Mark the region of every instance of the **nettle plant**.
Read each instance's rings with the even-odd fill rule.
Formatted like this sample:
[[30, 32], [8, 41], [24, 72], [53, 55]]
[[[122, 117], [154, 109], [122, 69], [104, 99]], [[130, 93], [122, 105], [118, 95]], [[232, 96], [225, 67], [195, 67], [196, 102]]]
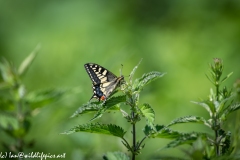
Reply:
[[[197, 116], [191, 116], [181, 117], [174, 120], [168, 125], [165, 127], [169, 127], [176, 124], [185, 123], [196, 123], [204, 125], [208, 127], [212, 130], [213, 134], [194, 132], [192, 133], [177, 133], [177, 137], [175, 140], [168, 144], [166, 148], [170, 148], [178, 146], [184, 144], [189, 144], [194, 147], [188, 151], [184, 151], [189, 158], [194, 159], [203, 159], [207, 160], [214, 159], [239, 159], [240, 157], [239, 153], [237, 153], [237, 147], [236, 150], [234, 144], [237, 146], [239, 142], [232, 143], [232, 139], [239, 136], [239, 135], [231, 135], [231, 132], [223, 128], [226, 126], [226, 121], [230, 114], [237, 111], [240, 107], [239, 101], [235, 100], [236, 95], [231, 89], [227, 89], [227, 86], [222, 87], [223, 82], [227, 80], [231, 76], [232, 72], [223, 78], [222, 79], [223, 69], [223, 63], [221, 59], [215, 58], [214, 63], [209, 65], [210, 70], [209, 74], [206, 75], [210, 82], [214, 85], [214, 89], [210, 89], [210, 94], [208, 100], [202, 100], [199, 102], [191, 101], [194, 103], [204, 108], [209, 114], [209, 118], [207, 119]], [[239, 134], [239, 128], [237, 132]]]
[[[39, 111], [39, 109], [60, 99], [64, 95], [64, 91], [59, 89], [47, 89], [38, 91], [34, 91], [28, 92], [24, 83], [23, 78], [34, 60], [40, 48], [40, 45], [38, 45], [35, 50], [24, 59], [19, 67], [15, 67], [12, 63], [3, 58], [0, 64], [0, 131], [4, 137], [0, 139], [0, 143], [3, 147], [3, 152], [10, 152], [14, 154], [18, 155], [19, 152], [23, 152], [32, 147], [36, 143], [37, 139], [26, 140], [30, 130], [31, 126], [31, 120]], [[17, 158], [20, 160], [24, 159], [24, 157]]]
[[[120, 89], [114, 92], [122, 91], [122, 95], [118, 96], [112, 94], [111, 98], [107, 98], [105, 101], [95, 102], [91, 101], [81, 106], [71, 117], [76, 117], [80, 115], [92, 112], [96, 112], [95, 113], [90, 123], [76, 126], [65, 132], [62, 134], [69, 134], [79, 132], [87, 132], [92, 133], [105, 134], [121, 138], [123, 144], [130, 153], [131, 153], [131, 159], [134, 160], [136, 156], [140, 154], [141, 149], [145, 146], [143, 142], [148, 138], [165, 138], [173, 140], [163, 148], [172, 148], [186, 144], [190, 145], [192, 149], [184, 152], [189, 159], [207, 159], [231, 157], [233, 159], [238, 158], [234, 152], [234, 148], [231, 142], [231, 138], [232, 136], [230, 132], [224, 130], [223, 125], [230, 113], [237, 111], [240, 107], [240, 103], [234, 103], [234, 96], [232, 92], [225, 87], [221, 88], [221, 84], [233, 73], [231, 73], [224, 78], [222, 78], [223, 66], [221, 59], [214, 59], [214, 63], [210, 65], [210, 75], [207, 75], [208, 79], [212, 82], [215, 88], [215, 93], [212, 89], [208, 99], [200, 102], [192, 102], [205, 108], [210, 115], [209, 119], [204, 119], [203, 117], [195, 116], [187, 116], [178, 118], [174, 120], [167, 125], [159, 125], [154, 124], [155, 118], [155, 113], [150, 104], [146, 103], [139, 104], [139, 99], [141, 91], [151, 82], [163, 76], [165, 73], [155, 71], [145, 74], [140, 78], [133, 80], [133, 76], [137, 69], [139, 64], [135, 66], [129, 77], [128, 81], [120, 84]], [[103, 114], [110, 111], [118, 111], [122, 113], [122, 117], [132, 126], [132, 140], [129, 142], [125, 137], [126, 132], [123, 127], [112, 124], [91, 123], [95, 120], [103, 116]], [[205, 125], [213, 131], [214, 136], [203, 133], [196, 132], [186, 133], [172, 130], [170, 127], [181, 123], [193, 123]], [[115, 159], [121, 159], [126, 160], [130, 159], [127, 155], [121, 152], [109, 152], [102, 157], [106, 160]], [[136, 125], [142, 118], [146, 119], [146, 124], [143, 130], [145, 136], [138, 140], [136, 138]], [[175, 157], [155, 157], [155, 159], [180, 159]], [[122, 105], [126, 105], [131, 108], [129, 113], [123, 109]]]
[[[122, 143], [127, 149], [131, 153], [132, 159], [135, 159], [135, 156], [139, 154], [141, 149], [144, 147], [143, 141], [149, 136], [147, 135], [140, 140], [136, 140], [136, 123], [140, 121], [143, 116], [146, 120], [148, 128], [156, 131], [154, 126], [155, 114], [153, 109], [150, 105], [146, 103], [142, 104], [139, 104], [139, 100], [140, 94], [144, 87], [151, 82], [163, 76], [165, 74], [156, 71], [150, 72], [137, 79], [133, 81], [133, 77], [139, 65], [136, 65], [130, 75], [128, 81], [125, 81], [120, 84], [120, 89], [124, 95], [116, 96], [113, 95], [119, 90], [117, 90], [112, 94], [111, 98], [106, 99], [106, 101], [94, 102], [91, 101], [83, 105], [70, 117], [74, 117], [91, 112], [96, 112], [94, 116], [91, 121], [95, 120], [101, 117], [105, 112], [114, 111], [118, 111], [122, 113], [123, 119], [126, 119], [129, 124], [132, 125], [132, 141], [130, 142], [125, 139], [126, 131], [120, 126], [113, 124], [89, 123], [90, 124], [79, 125], [74, 127], [68, 131], [63, 134], [68, 134], [78, 132], [87, 132], [92, 133], [105, 134], [118, 137], [122, 139]], [[104, 159], [110, 159], [110, 157], [114, 157], [122, 159], [130, 159], [126, 155], [120, 152], [115, 152], [113, 153], [107, 153], [104, 157]], [[122, 104], [130, 106], [130, 114], [121, 107], [121, 103]]]

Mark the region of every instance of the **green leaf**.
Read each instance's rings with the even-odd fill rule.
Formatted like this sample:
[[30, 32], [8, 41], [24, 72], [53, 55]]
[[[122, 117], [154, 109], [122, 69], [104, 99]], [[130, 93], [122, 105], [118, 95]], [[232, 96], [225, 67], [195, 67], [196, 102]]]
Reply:
[[146, 125], [144, 129], [143, 130], [143, 131], [147, 137], [152, 138], [163, 138], [172, 139], [177, 138], [183, 134], [185, 133], [182, 133], [175, 131], [172, 130], [163, 125], [156, 125], [155, 128], [157, 130], [152, 129], [150, 126]]
[[234, 148], [235, 147], [230, 146], [232, 145], [231, 139], [232, 135], [231, 137], [231, 133], [229, 130], [226, 134], [225, 132], [223, 136], [224, 138], [222, 140], [223, 145], [222, 150], [222, 154], [225, 155], [230, 155], [232, 152]]
[[206, 121], [203, 117], [193, 116], [184, 116], [186, 117], [181, 117], [174, 120], [168, 125], [166, 126], [168, 127], [176, 124], [183, 123], [198, 123], [203, 124], [211, 128], [211, 125], [207, 122], [209, 121]]
[[0, 62], [0, 70], [2, 78], [4, 82], [4, 83], [1, 84], [3, 89], [6, 89], [13, 86], [16, 87], [17, 83], [18, 85], [19, 78], [16, 70], [14, 66], [5, 59], [1, 60], [4, 62]]
[[221, 83], [227, 80], [233, 73], [232, 71], [231, 73], [230, 73], [225, 77], [221, 80]]
[[113, 106], [122, 102], [126, 102], [126, 96], [124, 95], [120, 95], [122, 96], [116, 96], [112, 97], [105, 102], [104, 105], [107, 109], [111, 108]]
[[94, 116], [90, 121], [96, 120], [97, 119], [101, 117], [106, 111], [111, 110], [120, 110], [120, 107], [118, 106], [117, 105], [122, 102], [126, 102], [126, 97], [125, 95], [121, 95], [123, 96], [112, 97], [105, 102], [102, 103], [100, 108], [99, 108], [97, 112]]
[[120, 109], [121, 112], [124, 118], [126, 118], [130, 117], [128, 113], [122, 109]]
[[107, 152], [103, 157], [104, 160], [130, 160], [130, 159], [125, 153], [121, 152]]
[[67, 131], [61, 134], [70, 134], [78, 132], [86, 132], [93, 133], [104, 134], [118, 137], [123, 138], [124, 134], [125, 136], [126, 131], [125, 131], [119, 126], [112, 124], [104, 124], [94, 123], [96, 124], [91, 124], [79, 125], [74, 127], [68, 131]]
[[12, 130], [18, 128], [18, 124], [15, 114], [10, 114], [6, 112], [0, 112], [0, 127], [3, 128], [8, 129], [6, 128], [11, 128]]
[[132, 83], [132, 79], [136, 71], [142, 60], [142, 58], [139, 62], [134, 68], [130, 74], [129, 77], [130, 85]]
[[34, 50], [34, 51], [31, 52], [28, 57], [27, 56], [21, 64], [18, 70], [18, 72], [20, 76], [24, 74], [32, 63], [36, 56], [38, 51], [40, 50], [41, 46], [39, 43]]
[[151, 82], [163, 76], [164, 75], [166, 74], [164, 73], [159, 72], [155, 71], [151, 71], [153, 72], [150, 72], [146, 74], [145, 74], [140, 78], [135, 80], [134, 84], [132, 85], [134, 86], [133, 91], [137, 91], [140, 92], [143, 88], [145, 86]]
[[212, 101], [207, 101], [199, 102], [191, 101], [191, 102], [201, 106], [207, 110], [210, 115], [211, 118], [214, 112], [215, 114], [215, 107]]
[[153, 123], [154, 123], [155, 118], [155, 114], [153, 109], [152, 109], [150, 105], [145, 103], [146, 104], [143, 104], [140, 108], [140, 109], [142, 116], [146, 118], [147, 122], [147, 124], [153, 128], [155, 128]]
[[198, 133], [192, 132], [194, 133], [189, 133], [181, 134], [181, 136], [180, 136], [176, 139], [172, 141], [163, 148], [161, 149], [172, 148], [182, 145], [186, 144], [190, 144], [190, 145], [195, 141], [197, 140], [199, 136], [203, 136], [201, 137], [206, 138], [206, 134], [204, 133]]
[[231, 105], [228, 111], [230, 113], [239, 109], [240, 109], [240, 103], [236, 103], [238, 104]]
[[145, 135], [145, 136], [154, 138], [158, 133], [157, 132], [166, 127], [163, 125], [157, 125], [155, 126], [155, 130], [151, 127], [149, 125], [145, 125], [144, 129], [143, 130], [143, 131]]
[[170, 129], [165, 127], [166, 128], [164, 128], [157, 132], [157, 135], [154, 137], [159, 138], [161, 138], [174, 139], [179, 137], [184, 134], [185, 133], [183, 133], [176, 131]]
[[229, 97], [228, 97], [224, 99], [221, 100], [220, 103], [217, 101], [213, 104], [215, 104], [216, 111], [218, 115], [219, 113], [219, 116], [222, 116], [220, 115], [232, 105], [229, 105], [233, 102], [231, 100], [230, 104], [228, 103], [227, 103], [230, 99], [234, 97], [235, 96], [231, 96]]
[[240, 109], [240, 103], [236, 103], [238, 104], [234, 104], [227, 108], [223, 113], [222, 115], [221, 113], [221, 119], [224, 120], [225, 120], [227, 116], [231, 113]]
[[126, 101], [126, 97], [125, 95], [121, 95], [123, 96], [112, 97], [105, 102], [90, 102], [86, 104], [84, 104], [80, 107], [79, 108], [71, 117], [71, 118], [76, 117], [79, 115], [88, 113], [97, 112], [91, 120], [91, 121], [101, 117], [104, 112], [109, 111], [120, 110], [120, 108], [117, 104], [121, 102], [125, 102]]
[[102, 106], [100, 102], [90, 102], [86, 104], [84, 104], [80, 107], [79, 108], [71, 117], [71, 118], [79, 116], [79, 115], [89, 113], [98, 111]]
[[213, 80], [206, 74], [205, 74], [209, 81], [213, 84], [215, 84]]
[[28, 104], [29, 104], [31, 108], [36, 109], [34, 108], [39, 108], [45, 106], [58, 100], [63, 97], [63, 96], [66, 92], [65, 90], [59, 89], [46, 89], [48, 90], [44, 90], [32, 92], [26, 95], [25, 99]]

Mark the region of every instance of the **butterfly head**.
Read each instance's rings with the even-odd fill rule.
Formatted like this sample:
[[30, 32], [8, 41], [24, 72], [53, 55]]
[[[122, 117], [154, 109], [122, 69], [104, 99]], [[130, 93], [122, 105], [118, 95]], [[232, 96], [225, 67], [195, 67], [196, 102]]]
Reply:
[[103, 96], [99, 98], [99, 100], [104, 101], [106, 100], [106, 96], [104, 94]]

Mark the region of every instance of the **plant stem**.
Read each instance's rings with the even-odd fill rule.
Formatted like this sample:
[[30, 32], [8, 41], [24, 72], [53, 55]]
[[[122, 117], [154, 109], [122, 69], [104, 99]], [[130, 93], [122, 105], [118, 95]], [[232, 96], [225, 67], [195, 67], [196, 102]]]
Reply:
[[[132, 129], [133, 139], [133, 147], [132, 156], [132, 160], [135, 160], [135, 156], [136, 146], [136, 128], [135, 121], [132, 125]], [[134, 119], [135, 115], [134, 111], [132, 111], [132, 119]]]
[[[219, 156], [220, 155], [219, 140], [218, 141], [219, 137], [219, 133], [218, 135], [219, 128], [218, 117], [217, 115], [215, 118], [215, 124], [217, 127], [218, 128], [214, 130], [215, 132], [215, 141], [216, 149], [215, 147], [216, 151], [216, 156]], [[217, 84], [215, 85], [216, 89], [216, 101], [219, 101], [219, 83], [217, 79]]]
[[141, 147], [142, 142], [148, 137], [145, 136], [140, 142], [138, 145], [138, 150], [139, 148], [140, 147]]
[[[216, 100], [219, 101], [219, 85], [218, 84], [216, 85]], [[218, 83], [218, 82], [217, 82]]]
[[[17, 98], [17, 105], [16, 103], [17, 107], [17, 114], [16, 112], [17, 116], [18, 128], [21, 128], [23, 125], [23, 121], [22, 106], [22, 102], [20, 97], [18, 100]], [[23, 143], [24, 145], [23, 139], [24, 138], [20, 137], [18, 139], [17, 137], [17, 142], [18, 152], [23, 152]], [[19, 157], [18, 160], [22, 160], [23, 159]]]
[[219, 156], [220, 154], [220, 153], [219, 150], [220, 152], [219, 148], [218, 135], [219, 137], [218, 132], [218, 130], [215, 130], [215, 140], [216, 152], [216, 156]]

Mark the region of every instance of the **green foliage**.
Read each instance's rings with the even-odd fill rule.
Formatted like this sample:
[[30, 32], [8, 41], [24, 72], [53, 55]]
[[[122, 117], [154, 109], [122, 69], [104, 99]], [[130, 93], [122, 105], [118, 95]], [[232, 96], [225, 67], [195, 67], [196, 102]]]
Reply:
[[[124, 137], [126, 132], [122, 127], [111, 124], [88, 124], [76, 126], [63, 134], [69, 134], [77, 132], [85, 132], [111, 135], [121, 138], [124, 146], [131, 152], [132, 158], [134, 160], [136, 155], [141, 154], [141, 149], [145, 146], [144, 142], [146, 138], [163, 138], [173, 140], [164, 147], [162, 149], [174, 148], [183, 145], [189, 145], [193, 148], [184, 152], [192, 159], [210, 159], [218, 157], [223, 157], [227, 155], [230, 157], [235, 157], [232, 153], [234, 149], [231, 140], [232, 134], [228, 131], [227, 133], [222, 127], [222, 125], [226, 120], [230, 113], [236, 111], [240, 108], [240, 104], [238, 102], [234, 102], [234, 97], [231, 90], [227, 90], [225, 86], [221, 91], [220, 84], [229, 78], [230, 74], [228, 74], [225, 78], [221, 79], [223, 69], [223, 65], [221, 59], [214, 59], [214, 64], [210, 65], [211, 70], [210, 75], [208, 78], [214, 85], [216, 89], [216, 93], [211, 88], [209, 99], [198, 102], [192, 102], [203, 107], [209, 113], [210, 117], [209, 120], [199, 116], [190, 115], [178, 118], [172, 121], [167, 125], [154, 125], [155, 117], [155, 113], [151, 105], [147, 103], [139, 104], [139, 100], [140, 94], [144, 87], [151, 82], [163, 76], [165, 74], [156, 71], [145, 74], [140, 78], [133, 81], [132, 79], [140, 63], [136, 66], [134, 68], [129, 77], [129, 80], [121, 84], [120, 89], [124, 94], [117, 97], [113, 97], [103, 102], [89, 102], [83, 105], [74, 113], [72, 117], [76, 117], [79, 115], [92, 112], [96, 112], [91, 121], [99, 118], [107, 111], [115, 110], [116, 111], [120, 111], [125, 119], [132, 125], [132, 146]], [[208, 133], [194, 132], [186, 133], [173, 130], [170, 128], [174, 125], [182, 124], [184, 123], [193, 123], [208, 126], [214, 133], [214, 137]], [[145, 136], [137, 142], [136, 137], [136, 125], [142, 118], [146, 118], [146, 124], [143, 130]], [[120, 158], [118, 153], [109, 153], [103, 157], [105, 159], [116, 159]], [[121, 108], [122, 102], [130, 106], [130, 114]], [[199, 146], [194, 148], [193, 147], [198, 144]], [[173, 156], [172, 159], [176, 159]]]
[[98, 123], [94, 124], [88, 124], [76, 126], [71, 129], [70, 130], [63, 133], [64, 134], [69, 134], [77, 132], [87, 132], [92, 133], [105, 134], [114, 136], [118, 137], [123, 138], [124, 134], [125, 136], [126, 131], [125, 131], [119, 126], [111, 124], [101, 124]]
[[154, 126], [155, 114], [153, 109], [150, 105], [145, 103], [145, 105], [144, 103], [141, 107], [140, 105], [140, 109], [142, 116], [146, 118], [147, 122], [147, 124], [153, 128], [154, 128]]
[[150, 72], [146, 74], [145, 74], [140, 78], [135, 80], [134, 85], [133, 83], [134, 88], [132, 90], [135, 92], [139, 92], [148, 84], [156, 79], [160, 78], [160, 77], [164, 76], [165, 73], [162, 73], [155, 71], [151, 72]]
[[184, 144], [188, 144], [192, 145], [194, 141], [195, 142], [201, 134], [201, 136], [204, 136], [204, 134], [194, 133], [186, 133], [184, 134], [183, 134], [177, 138], [173, 141], [168, 144], [163, 149], [169, 148], [173, 148]]
[[152, 138], [163, 138], [172, 139], [180, 137], [182, 134], [183, 136], [183, 134], [177, 131], [174, 131], [168, 128], [163, 125], [157, 125], [155, 126], [156, 130], [155, 130], [150, 127], [146, 125], [144, 129], [143, 130], [146, 136]]
[[[233, 94], [231, 90], [227, 90], [225, 86], [221, 91], [220, 85], [229, 78], [232, 73], [229, 74], [225, 77], [221, 79], [222, 74], [223, 70], [223, 64], [221, 59], [214, 58], [214, 64], [210, 64], [210, 75], [207, 75], [207, 78], [212, 82], [215, 87], [215, 93], [211, 88], [209, 99], [199, 102], [192, 102], [206, 109], [210, 116], [211, 117], [207, 120], [202, 117], [194, 116], [189, 116], [177, 118], [177, 119], [172, 121], [167, 127], [181, 123], [197, 123], [205, 125], [209, 127], [214, 132], [214, 137], [205, 133], [187, 133], [185, 134], [181, 133], [175, 140], [168, 144], [165, 148], [170, 148], [178, 146], [184, 144], [191, 144], [199, 138], [197, 137], [201, 137], [202, 141], [206, 141], [207, 142], [205, 147], [201, 149], [201, 152], [198, 151], [200, 150], [190, 151], [193, 152], [188, 154], [192, 158], [196, 157], [193, 153], [197, 153], [201, 158], [207, 159], [219, 157], [225, 157], [227, 155], [231, 157], [236, 157], [232, 153], [234, 148], [231, 142], [231, 138], [232, 136], [230, 131], [225, 131], [222, 126], [231, 112], [237, 111], [240, 107], [240, 104], [237, 102], [234, 103], [234, 98]], [[213, 148], [214, 152], [211, 151]]]
[[68, 90], [58, 89], [46, 89], [44, 90], [43, 90], [31, 92], [30, 93], [26, 95], [25, 100], [26, 104], [27, 104], [33, 109], [40, 108], [52, 103], [62, 98], [67, 91]]
[[106, 100], [105, 103], [95, 102], [88, 102], [87, 104], [83, 104], [71, 117], [71, 118], [76, 117], [79, 115], [87, 113], [96, 112], [96, 114], [94, 116], [91, 120], [92, 121], [101, 117], [105, 112], [110, 111], [120, 110], [120, 108], [118, 104], [122, 102], [125, 102], [126, 98], [126, 96], [122, 95], [123, 96], [111, 97], [111, 98]]
[[25, 72], [26, 74], [26, 72], [30, 66], [37, 55], [37, 53], [40, 49], [41, 48], [40, 43], [30, 55], [29, 53], [29, 56], [25, 58], [25, 60], [23, 61], [18, 69], [18, 72], [21, 77]]
[[[79, 115], [92, 112], [96, 112], [94, 116], [91, 121], [95, 120], [99, 118], [107, 111], [115, 110], [116, 111], [120, 111], [125, 119], [133, 126], [132, 135], [133, 143], [131, 147], [130, 143], [124, 138], [126, 132], [119, 126], [111, 124], [89, 124], [81, 125], [74, 127], [68, 131], [63, 134], [69, 134], [77, 132], [88, 132], [93, 133], [106, 134], [116, 136], [122, 139], [123, 145], [130, 151], [132, 155], [132, 159], [135, 159], [136, 155], [140, 154], [140, 150], [144, 147], [143, 141], [146, 139], [147, 135], [137, 142], [136, 137], [136, 123], [141, 120], [143, 116], [146, 120], [147, 124], [152, 130], [152, 132], [156, 131], [154, 124], [155, 117], [155, 113], [153, 109], [150, 104], [144, 103], [139, 105], [139, 95], [145, 86], [151, 82], [163, 76], [164, 74], [157, 72], [152, 72], [145, 74], [140, 78], [134, 81], [134, 84], [132, 79], [140, 63], [136, 66], [135, 66], [131, 73], [129, 77], [129, 81], [121, 84], [120, 89], [124, 94], [116, 97], [112, 97], [103, 102], [89, 102], [81, 106], [71, 117], [76, 117]], [[121, 103], [124, 103], [130, 106], [131, 113], [127, 113], [124, 109], [121, 108]], [[115, 155], [111, 154], [103, 157], [106, 159], [113, 156], [115, 157]]]
[[10, 142], [2, 140], [0, 141], [4, 146], [6, 150], [15, 153], [19, 152], [23, 152], [25, 148], [29, 148], [33, 146], [33, 140], [25, 140], [25, 138], [29, 132], [31, 125], [31, 120], [32, 114], [35, 110], [52, 103], [61, 98], [67, 92], [57, 89], [50, 89], [42, 91], [33, 91], [28, 93], [26, 88], [22, 81], [22, 77], [23, 77], [35, 58], [39, 49], [39, 46], [23, 61], [17, 70], [11, 63], [4, 59], [0, 64], [1, 77], [2, 81], [0, 83], [0, 128], [10, 139], [14, 140], [15, 143]]
[[211, 127], [209, 123], [202, 117], [192, 116], [184, 116], [186, 117], [181, 117], [174, 120], [169, 124], [166, 126], [169, 127], [173, 125], [181, 123], [198, 123], [203, 124], [209, 127]]

